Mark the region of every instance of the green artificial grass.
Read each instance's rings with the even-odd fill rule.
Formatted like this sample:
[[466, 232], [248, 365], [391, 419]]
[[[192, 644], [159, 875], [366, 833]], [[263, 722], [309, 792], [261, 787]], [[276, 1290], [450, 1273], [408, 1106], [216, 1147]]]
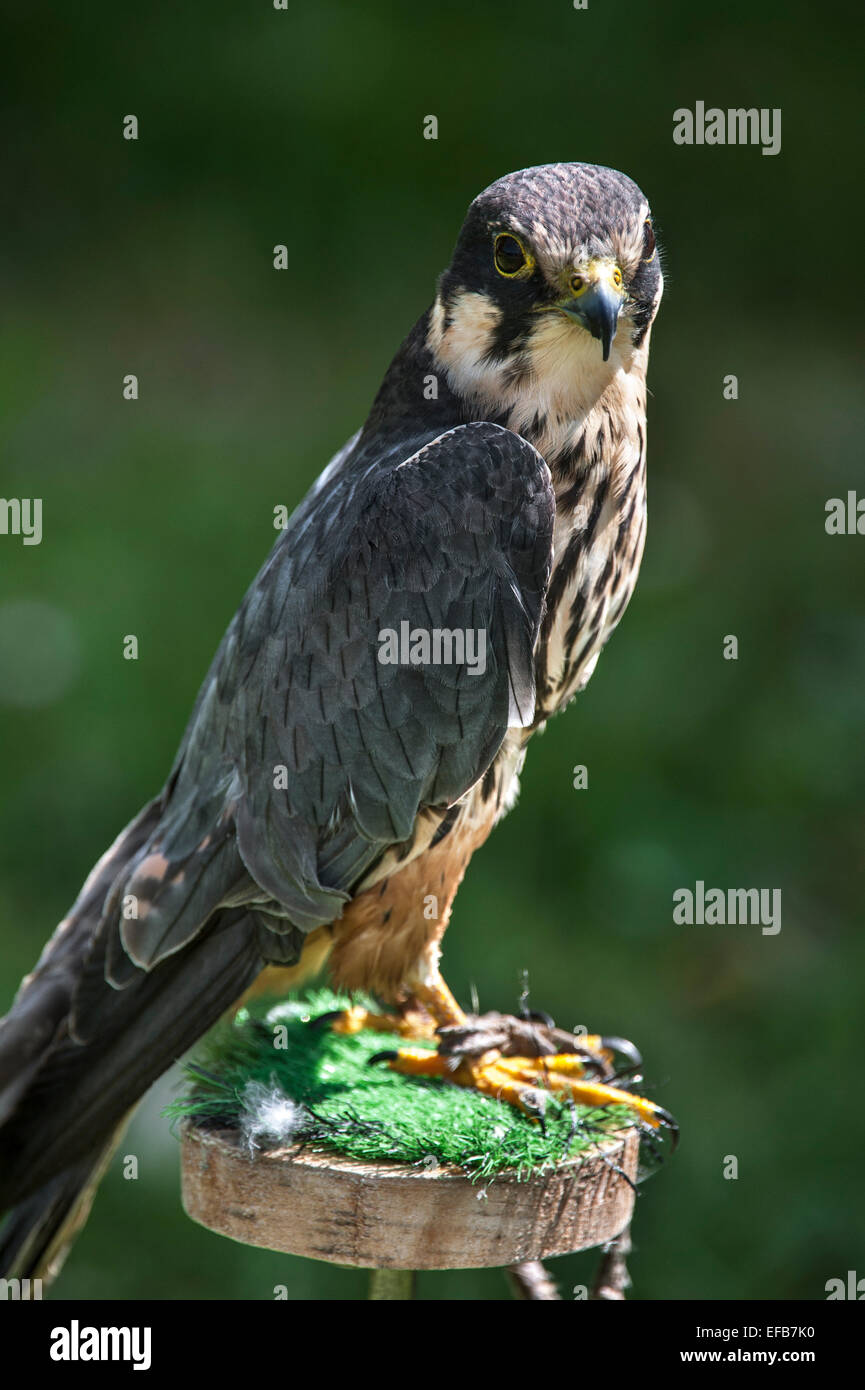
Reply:
[[488, 1179], [506, 1171], [523, 1178], [580, 1154], [635, 1120], [626, 1106], [598, 1109], [550, 1102], [543, 1127], [508, 1104], [444, 1081], [401, 1076], [386, 1065], [369, 1066], [371, 1056], [406, 1044], [398, 1035], [367, 1031], [349, 1036], [336, 1034], [325, 1024], [314, 1029], [309, 1022], [322, 1013], [357, 1003], [375, 1007], [371, 1000], [344, 997], [322, 989], [274, 1002], [258, 1001], [212, 1031], [197, 1059], [186, 1066], [189, 1092], [165, 1109], [173, 1121], [189, 1117], [201, 1126], [236, 1128], [244, 1134], [252, 1151], [299, 1140], [313, 1150], [332, 1151], [354, 1159], [421, 1166], [453, 1165], [473, 1178]]

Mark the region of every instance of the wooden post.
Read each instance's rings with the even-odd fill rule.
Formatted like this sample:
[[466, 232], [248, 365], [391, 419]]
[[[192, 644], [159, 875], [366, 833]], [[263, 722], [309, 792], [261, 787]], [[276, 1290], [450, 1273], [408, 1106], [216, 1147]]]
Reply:
[[[506, 1172], [485, 1183], [470, 1181], [462, 1172], [442, 1166], [432, 1171], [401, 1165], [363, 1163], [334, 1154], [314, 1153], [296, 1145], [251, 1156], [235, 1130], [204, 1130], [187, 1121], [182, 1128], [182, 1177], [184, 1206], [189, 1216], [210, 1229], [244, 1243], [326, 1261], [371, 1269], [371, 1299], [403, 1299], [412, 1297], [412, 1270], [519, 1266], [613, 1241], [628, 1225], [633, 1209], [640, 1134], [633, 1128], [623, 1130], [577, 1158], [521, 1180]], [[524, 1287], [521, 1297], [536, 1297]]]
[[396, 1300], [407, 1301], [414, 1299], [415, 1271], [388, 1269], [371, 1270], [369, 1290], [369, 1300]]
[[627, 1226], [616, 1238], [605, 1246], [589, 1297], [593, 1301], [625, 1301], [625, 1291], [630, 1285], [630, 1279], [627, 1268], [627, 1257], [631, 1253], [630, 1226]]

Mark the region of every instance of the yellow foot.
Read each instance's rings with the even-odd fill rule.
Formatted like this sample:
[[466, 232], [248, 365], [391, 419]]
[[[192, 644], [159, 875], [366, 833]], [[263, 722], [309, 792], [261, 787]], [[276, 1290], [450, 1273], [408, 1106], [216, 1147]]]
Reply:
[[[547, 1090], [560, 1097], [568, 1097], [579, 1104], [600, 1108], [615, 1104], [627, 1106], [641, 1119], [654, 1128], [660, 1125], [675, 1128], [675, 1123], [667, 1111], [650, 1100], [618, 1087], [587, 1077], [589, 1067], [582, 1056], [566, 1053], [536, 1058], [500, 1057], [481, 1069], [484, 1084], [480, 1088], [489, 1094], [492, 1086], [498, 1087], [496, 1094], [527, 1113], [538, 1115], [538, 1095], [542, 1114], [545, 1106]], [[611, 1050], [603, 1048], [600, 1055], [609, 1057]]]
[[[512, 1105], [529, 1116], [542, 1122], [550, 1095], [586, 1106], [601, 1108], [613, 1105], [628, 1106], [638, 1119], [655, 1128], [663, 1126], [671, 1131], [674, 1148], [678, 1137], [678, 1126], [669, 1112], [648, 1099], [609, 1083], [612, 1076], [613, 1042], [627, 1049], [629, 1057], [638, 1056], [630, 1045], [595, 1035], [578, 1039], [581, 1050], [536, 1056], [505, 1055], [496, 1047], [471, 1055], [460, 1054], [446, 1035], [457, 1030], [444, 1029], [443, 1034], [447, 1040], [437, 1053], [409, 1048], [377, 1055], [371, 1062], [387, 1061], [392, 1069], [406, 1075], [446, 1079]], [[521, 1020], [515, 1020], [515, 1031], [519, 1036]], [[496, 1015], [498, 1028], [502, 1016]]]

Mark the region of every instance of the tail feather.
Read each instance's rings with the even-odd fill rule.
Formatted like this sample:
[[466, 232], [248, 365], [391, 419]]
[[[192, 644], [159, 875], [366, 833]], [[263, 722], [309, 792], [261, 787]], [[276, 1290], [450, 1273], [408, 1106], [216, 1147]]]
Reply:
[[[97, 864], [67, 918], [61, 923], [0, 1026], [0, 1211], [9, 1213], [0, 1233], [0, 1273], [15, 1272], [21, 1277], [52, 1276], [88, 1214], [95, 1190], [130, 1112], [150, 1085], [212, 1026], [254, 981], [263, 966], [262, 939], [272, 937], [260, 912], [247, 905], [215, 907], [187, 943], [148, 969], [135, 969], [119, 990], [105, 977], [106, 945], [119, 929], [116, 885], [130, 875], [159, 829], [163, 806], [159, 799], [144, 809]], [[74, 1022], [83, 1003], [88, 1026], [80, 1036]]]
[[125, 828], [91, 871], [73, 907], [54, 932], [33, 971], [23, 980], [9, 1014], [0, 1021], [0, 1127], [31, 1082], [45, 1056], [63, 1029], [107, 896], [115, 882], [147, 842], [159, 820], [163, 804], [160, 797], [152, 802]]
[[93, 1038], [83, 1044], [66, 1035], [48, 1053], [12, 1115], [0, 1130], [0, 1211], [21, 1201], [61, 1170], [88, 1157], [95, 1147], [104, 1145], [125, 1114], [159, 1076], [199, 1038], [248, 987], [262, 968], [255, 920], [241, 908], [219, 914], [191, 944], [118, 993], [106, 985], [103, 1026]]
[[0, 1278], [37, 1279], [49, 1284], [57, 1276], [74, 1241], [87, 1221], [96, 1191], [125, 1128], [124, 1120], [108, 1144], [55, 1177], [9, 1212], [0, 1232]]

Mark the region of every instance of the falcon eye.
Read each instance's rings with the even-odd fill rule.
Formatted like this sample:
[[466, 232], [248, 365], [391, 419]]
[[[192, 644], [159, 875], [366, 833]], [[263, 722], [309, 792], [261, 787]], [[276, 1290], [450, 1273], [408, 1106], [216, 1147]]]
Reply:
[[654, 255], [656, 246], [655, 236], [651, 221], [647, 219], [644, 224], [644, 260], [651, 260]]
[[494, 262], [499, 273], [506, 277], [512, 278], [532, 267], [533, 263], [516, 237], [510, 234], [500, 234], [495, 238], [494, 249]]

